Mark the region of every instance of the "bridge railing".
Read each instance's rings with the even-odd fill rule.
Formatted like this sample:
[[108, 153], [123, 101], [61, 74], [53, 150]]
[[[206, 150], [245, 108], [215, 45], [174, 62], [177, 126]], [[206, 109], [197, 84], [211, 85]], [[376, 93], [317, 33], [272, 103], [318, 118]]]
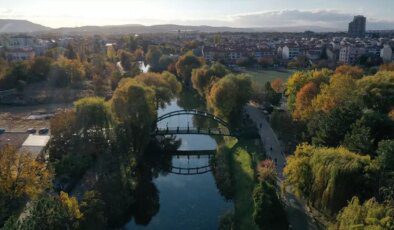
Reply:
[[212, 119], [225, 126], [228, 127], [229, 125], [225, 120], [221, 119], [221, 118], [207, 112], [196, 110], [177, 110], [179, 111], [174, 111], [160, 116], [157, 118], [156, 123], [161, 121], [170, 117], [181, 115], [194, 115], [206, 117]]
[[165, 128], [158, 128], [155, 130], [155, 134], [160, 135], [182, 134], [197, 134], [216, 135], [228, 135], [226, 136], [233, 134], [226, 128], [217, 128], [213, 129], [207, 128], [202, 128], [188, 127], [190, 128], [184, 127], [167, 127]]

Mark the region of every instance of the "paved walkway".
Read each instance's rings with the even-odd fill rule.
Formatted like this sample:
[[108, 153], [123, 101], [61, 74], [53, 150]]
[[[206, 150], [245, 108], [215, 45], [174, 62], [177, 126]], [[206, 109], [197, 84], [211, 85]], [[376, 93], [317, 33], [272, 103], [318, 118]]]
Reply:
[[[247, 113], [254, 122], [259, 130], [260, 137], [264, 144], [267, 156], [273, 160], [276, 164], [276, 168], [279, 176], [280, 184], [284, 178], [283, 173], [283, 169], [286, 163], [286, 159], [283, 153], [283, 149], [275, 133], [272, 129], [270, 125], [263, 114], [256, 106], [252, 104], [248, 104], [245, 108]], [[286, 209], [287, 216], [292, 229], [302, 230], [309, 229], [318, 229], [314, 221], [307, 213], [306, 206], [292, 194], [287, 189], [284, 195], [287, 208]]]

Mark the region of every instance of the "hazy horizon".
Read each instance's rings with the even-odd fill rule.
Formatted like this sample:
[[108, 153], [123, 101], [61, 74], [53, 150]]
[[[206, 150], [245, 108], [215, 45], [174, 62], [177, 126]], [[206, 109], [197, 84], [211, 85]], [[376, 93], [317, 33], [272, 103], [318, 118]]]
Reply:
[[243, 28], [271, 27], [300, 27], [304, 26], [329, 28], [342, 30], [346, 29], [348, 23], [354, 15], [362, 14], [368, 18], [367, 29], [394, 29], [394, 22], [391, 12], [394, 7], [394, 2], [389, 0], [381, 0], [377, 5], [375, 1], [365, 0], [349, 0], [345, 2], [338, 0], [327, 1], [319, 0], [300, 0], [296, 2], [291, 0], [268, 0], [264, 1], [252, 0], [218, 0], [214, 1], [202, 0], [192, 0], [185, 2], [165, 0], [153, 0], [148, 2], [140, 0], [116, 0], [112, 1], [104, 0], [85, 0], [81, 1], [73, 0], [60, 0], [56, 1], [42, 0], [33, 1], [23, 0], [0, 0], [1, 4], [0, 11], [0, 18], [26, 20], [52, 28], [67, 27], [114, 25], [135, 24], [147, 25], [172, 24], [196, 26], [202, 25], [213, 26], [223, 26]]

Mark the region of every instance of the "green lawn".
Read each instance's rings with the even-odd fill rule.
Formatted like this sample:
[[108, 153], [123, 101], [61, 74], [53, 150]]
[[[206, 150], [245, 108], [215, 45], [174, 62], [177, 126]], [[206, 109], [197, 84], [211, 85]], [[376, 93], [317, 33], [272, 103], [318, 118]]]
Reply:
[[287, 70], [282, 71], [266, 70], [256, 70], [248, 69], [243, 72], [243, 73], [248, 74], [252, 79], [255, 82], [259, 85], [264, 86], [266, 82], [270, 82], [276, 79], [281, 79], [285, 82], [290, 76], [293, 72], [292, 70], [286, 71]]
[[240, 229], [251, 230], [258, 229], [254, 222], [252, 217], [254, 209], [252, 196], [256, 181], [255, 182], [254, 171], [255, 163], [264, 156], [263, 147], [260, 141], [250, 140], [234, 140], [228, 141], [227, 139], [226, 144], [231, 149], [232, 159], [232, 172], [234, 177], [235, 189], [234, 199], [235, 207], [235, 215], [236, 221]]

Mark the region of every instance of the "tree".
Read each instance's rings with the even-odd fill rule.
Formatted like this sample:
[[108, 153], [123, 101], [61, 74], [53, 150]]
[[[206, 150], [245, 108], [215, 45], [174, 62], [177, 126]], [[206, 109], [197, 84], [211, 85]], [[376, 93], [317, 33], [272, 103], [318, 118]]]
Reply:
[[208, 105], [214, 109], [215, 114], [222, 116], [228, 119], [238, 117], [243, 107], [250, 99], [252, 95], [252, 83], [249, 77], [242, 75], [228, 75], [221, 79], [216, 83], [212, 87], [208, 96], [207, 97]]
[[147, 73], [141, 74], [135, 77], [136, 81], [137, 81], [153, 89], [155, 93], [156, 102], [156, 106], [164, 106], [165, 103], [169, 103], [172, 98], [180, 93], [182, 86], [178, 81], [174, 75], [168, 72], [163, 72], [162, 74], [154, 73]]
[[219, 63], [216, 62], [209, 67], [205, 65], [200, 68], [192, 70], [192, 78], [191, 78], [193, 86], [202, 97], [205, 97], [214, 83], [220, 78], [224, 77], [228, 72], [228, 71], [225, 66]]
[[42, 229], [43, 225], [47, 229], [51, 230], [64, 229], [64, 230], [71, 229], [79, 229], [79, 222], [83, 216], [80, 212], [78, 202], [75, 197], [69, 197], [67, 193], [61, 192], [59, 196], [51, 195], [43, 195], [38, 199], [34, 201], [26, 210], [26, 217], [17, 221], [14, 225], [17, 229], [29, 229], [36, 230]]
[[390, 171], [394, 171], [394, 140], [384, 140], [380, 142], [379, 143], [377, 152], [380, 165], [381, 165], [382, 169]]
[[371, 77], [365, 77], [358, 81], [356, 87], [357, 85], [357, 93], [359, 97], [361, 97], [362, 101], [366, 107], [383, 113], [387, 113], [391, 110], [394, 105], [394, 71], [390, 72], [378, 72], [375, 76]]
[[153, 70], [158, 70], [160, 66], [160, 58], [161, 58], [163, 54], [159, 47], [157, 46], [150, 46], [148, 49], [148, 51], [145, 58], [146, 58], [147, 63], [150, 65]]
[[377, 185], [377, 174], [378, 170], [369, 156], [362, 156], [352, 152], [342, 147], [336, 148], [321, 148], [308, 145], [301, 145], [297, 147], [294, 156], [289, 157], [284, 171], [286, 185], [291, 185], [292, 190], [298, 196], [303, 197], [314, 206], [329, 214], [335, 213], [345, 206], [347, 202], [354, 196], [358, 196], [362, 199], [370, 198], [375, 192]]
[[109, 107], [103, 99], [98, 97], [89, 97], [78, 100], [74, 103], [77, 126], [85, 132], [91, 129], [97, 130], [101, 129], [106, 128], [108, 129], [111, 123], [112, 115]]
[[202, 63], [203, 63], [201, 59], [197, 57], [193, 54], [189, 52], [179, 58], [176, 64], [176, 70], [179, 78], [180, 77], [183, 81], [183, 82], [186, 87], [190, 87], [191, 85], [191, 80], [192, 70], [201, 67]]
[[319, 89], [314, 82], [309, 82], [301, 88], [298, 92], [296, 96], [295, 108], [292, 114], [293, 118], [297, 120], [305, 121], [310, 119], [313, 113], [312, 101], [315, 99], [319, 92]]
[[50, 171], [46, 167], [45, 163], [37, 161], [29, 152], [21, 152], [10, 146], [5, 146], [0, 151], [0, 225], [10, 216], [19, 212], [27, 200], [35, 197], [46, 189], [50, 187], [52, 175]]
[[277, 175], [275, 164], [272, 160], [264, 160], [259, 163], [257, 167], [258, 178], [260, 182], [266, 181], [273, 185], [276, 185], [276, 181]]
[[50, 77], [49, 78], [52, 83], [53, 84], [57, 87], [65, 87], [77, 84], [86, 79], [86, 74], [85, 69], [83, 65], [80, 61], [76, 60], [70, 60], [66, 58], [62, 57], [61, 57], [53, 64], [50, 73], [49, 72]]
[[343, 145], [349, 149], [351, 151], [364, 154], [371, 154], [372, 156], [373, 150], [373, 144], [374, 140], [371, 134], [371, 132], [369, 128], [359, 124], [359, 122], [357, 122], [352, 125], [351, 131], [346, 134], [344, 138]]
[[331, 71], [327, 69], [321, 69], [323, 70], [303, 71], [299, 71], [294, 73], [288, 80], [286, 86], [287, 84], [286, 91], [286, 95], [288, 98], [288, 106], [291, 111], [294, 110], [294, 105], [296, 100], [296, 96], [299, 90], [306, 84], [310, 81], [314, 82], [319, 89], [321, 87], [320, 86], [325, 84], [329, 82], [330, 76], [332, 75], [332, 71]]
[[265, 101], [273, 105], [274, 105], [278, 106], [282, 97], [282, 95], [281, 93], [277, 93], [272, 87], [270, 82], [267, 82], [265, 85], [264, 93], [264, 97], [263, 95]]
[[361, 117], [361, 111], [359, 107], [354, 105], [351, 105], [343, 107], [338, 107], [326, 114], [324, 113], [316, 113], [308, 123], [307, 126], [309, 135], [312, 139], [312, 143], [317, 146], [329, 146], [334, 147], [339, 146], [347, 133], [351, 130], [351, 126], [357, 119]]
[[315, 111], [319, 111], [328, 112], [333, 109], [353, 102], [356, 100], [356, 91], [352, 90], [356, 87], [356, 81], [351, 77], [347, 75], [334, 75], [331, 79], [329, 85], [324, 85], [321, 89], [320, 93], [313, 102], [312, 105]]
[[254, 210], [253, 214], [253, 218], [256, 224], [262, 229], [288, 229], [287, 219], [282, 205], [279, 199], [274, 186], [267, 182], [265, 181], [259, 183], [256, 187], [253, 192]]
[[347, 206], [343, 208], [337, 216], [337, 221], [334, 225], [330, 226], [330, 229], [394, 229], [394, 209], [392, 205], [388, 203], [384, 204], [380, 204], [373, 198], [368, 200], [361, 204], [358, 197], [353, 197]]
[[41, 81], [46, 80], [50, 71], [53, 60], [50, 58], [46, 57], [42, 56], [44, 57], [36, 57], [33, 61], [30, 67], [30, 74], [35, 80], [36, 81]]
[[110, 103], [117, 122], [123, 127], [125, 133], [125, 138], [130, 138], [129, 141], [138, 154], [140, 153], [146, 145], [149, 140], [149, 136], [152, 126], [152, 124], [156, 117], [155, 94], [153, 89], [133, 79], [125, 79], [120, 82], [118, 87], [114, 93]]
[[101, 199], [101, 195], [99, 192], [95, 191], [89, 191], [85, 192], [82, 200], [80, 204], [80, 209], [83, 215], [83, 218], [80, 225], [81, 225], [81, 229], [106, 229], [107, 225], [107, 218], [105, 215], [105, 204], [103, 200]]
[[346, 65], [342, 65], [338, 67], [337, 67], [335, 71], [335, 74], [340, 75], [346, 75], [350, 76], [355, 79], [359, 79], [363, 77], [364, 72], [362, 68], [355, 66]]
[[283, 80], [278, 78], [279, 79], [276, 79], [271, 82], [271, 86], [275, 91], [275, 92], [279, 93], [283, 93], [284, 89], [284, 87], [283, 89], [284, 85]]

